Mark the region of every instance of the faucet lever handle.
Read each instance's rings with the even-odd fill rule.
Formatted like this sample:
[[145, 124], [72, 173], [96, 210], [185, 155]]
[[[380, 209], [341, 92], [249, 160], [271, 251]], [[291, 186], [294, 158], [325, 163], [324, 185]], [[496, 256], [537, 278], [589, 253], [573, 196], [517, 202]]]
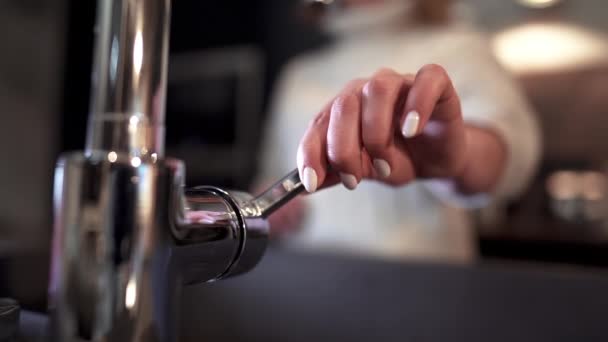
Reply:
[[259, 216], [266, 218], [289, 201], [301, 193], [305, 189], [300, 179], [298, 168], [288, 174], [257, 197], [253, 201], [256, 207], [259, 208]]

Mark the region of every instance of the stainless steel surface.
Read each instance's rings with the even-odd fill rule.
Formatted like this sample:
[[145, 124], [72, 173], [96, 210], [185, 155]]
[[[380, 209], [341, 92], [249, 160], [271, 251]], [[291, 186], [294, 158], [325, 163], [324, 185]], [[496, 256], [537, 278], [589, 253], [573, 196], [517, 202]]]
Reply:
[[170, 10], [171, 0], [142, 1], [138, 0], [104, 0], [98, 2], [97, 35], [94, 64], [93, 89], [86, 151], [90, 153], [97, 151], [127, 152], [137, 157], [155, 154], [159, 157], [163, 157], [164, 137], [164, 124], [167, 69]]
[[268, 233], [267, 215], [301, 191], [302, 187], [296, 171], [256, 199], [243, 192], [229, 192], [213, 187], [200, 187], [184, 191], [185, 169], [181, 161], [163, 157], [163, 123], [170, 3], [166, 0], [103, 0], [99, 4], [98, 37], [92, 106], [86, 151], [63, 155], [57, 164], [54, 191], [54, 235], [50, 287], [53, 338], [57, 341], [133, 342], [175, 341], [178, 316], [177, 306], [182, 285], [214, 281], [251, 270], [263, 256]]
[[254, 200], [246, 207], [257, 210], [250, 213], [253, 215], [267, 217], [284, 204], [305, 190], [304, 186], [300, 179], [298, 169], [295, 169], [260, 195]]

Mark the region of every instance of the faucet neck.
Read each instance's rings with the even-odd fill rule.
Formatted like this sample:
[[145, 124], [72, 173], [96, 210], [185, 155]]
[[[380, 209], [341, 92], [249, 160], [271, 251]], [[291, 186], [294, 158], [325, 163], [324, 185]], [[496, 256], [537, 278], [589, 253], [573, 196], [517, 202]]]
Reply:
[[96, 30], [97, 35], [94, 61], [92, 95], [86, 146], [87, 155], [97, 151], [111, 151], [117, 153], [127, 153], [133, 157], [144, 157], [150, 155], [154, 158], [162, 157], [164, 153], [164, 124], [170, 17], [170, 0], [99, 0]]

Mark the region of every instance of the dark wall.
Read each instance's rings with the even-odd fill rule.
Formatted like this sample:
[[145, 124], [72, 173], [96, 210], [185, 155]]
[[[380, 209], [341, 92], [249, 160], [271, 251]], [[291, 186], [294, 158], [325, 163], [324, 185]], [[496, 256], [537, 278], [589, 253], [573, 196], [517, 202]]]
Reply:
[[0, 256], [3, 251], [3, 240], [16, 241], [16, 248], [21, 250], [38, 247], [49, 240], [50, 232], [52, 173], [55, 156], [59, 147], [56, 143], [59, 103], [58, 99], [62, 91], [57, 85], [61, 82], [62, 74], [61, 69], [64, 46], [64, 1], [33, 1], [8, 0], [0, 2], [0, 119], [0, 227]]
[[65, 0], [48, 1], [38, 0], [0, 0], [0, 213], [0, 297], [10, 296], [18, 299], [23, 305], [34, 306], [45, 301], [48, 258], [52, 224], [51, 199], [54, 162], [59, 149], [58, 136], [60, 105], [62, 71], [64, 52], [65, 18]]

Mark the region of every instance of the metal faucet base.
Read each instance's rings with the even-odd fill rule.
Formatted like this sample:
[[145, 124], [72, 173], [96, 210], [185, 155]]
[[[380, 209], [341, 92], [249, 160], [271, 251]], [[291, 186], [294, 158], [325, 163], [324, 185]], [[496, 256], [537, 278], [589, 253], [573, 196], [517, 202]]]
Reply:
[[55, 179], [55, 229], [50, 293], [54, 320], [54, 336], [61, 341], [122, 341], [126, 342], [161, 341], [174, 341], [180, 289], [183, 285], [212, 281], [249, 270], [260, 260], [264, 250], [268, 227], [263, 219], [245, 216], [235, 204], [241, 200], [242, 194], [231, 195], [214, 188], [201, 188], [185, 192], [183, 188], [184, 166], [179, 160], [144, 160], [131, 158], [110, 152], [86, 156], [80, 153], [67, 154], [58, 163]]

